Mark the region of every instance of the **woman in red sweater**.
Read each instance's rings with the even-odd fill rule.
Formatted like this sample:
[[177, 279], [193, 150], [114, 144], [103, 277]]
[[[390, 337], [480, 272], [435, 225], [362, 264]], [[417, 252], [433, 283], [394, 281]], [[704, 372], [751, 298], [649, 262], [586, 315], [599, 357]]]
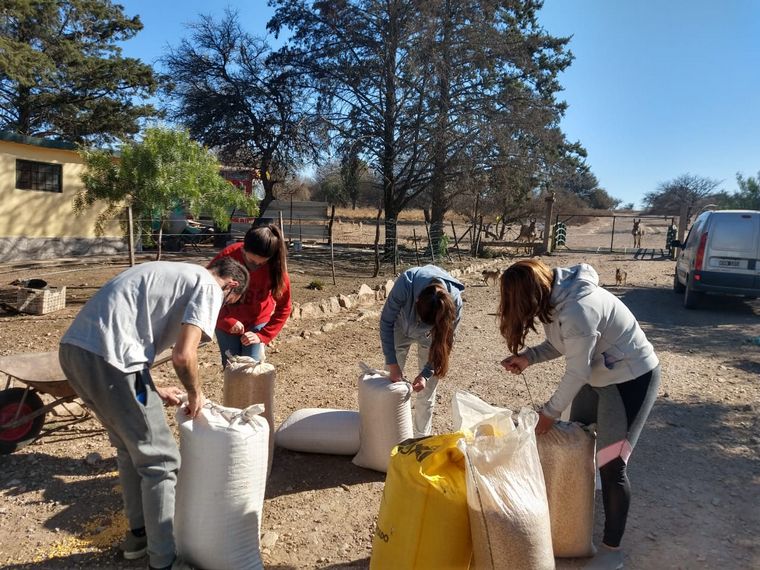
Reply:
[[222, 357], [222, 365], [226, 366], [228, 350], [232, 355], [250, 356], [260, 361], [265, 357], [264, 346], [273, 340], [281, 330], [291, 313], [291, 303], [290, 280], [287, 272], [286, 247], [280, 228], [273, 224], [249, 229], [242, 243], [236, 243], [225, 248], [214, 259], [229, 257], [244, 264], [248, 269], [250, 276], [248, 288], [238, 303], [224, 306], [219, 314], [215, 330]]

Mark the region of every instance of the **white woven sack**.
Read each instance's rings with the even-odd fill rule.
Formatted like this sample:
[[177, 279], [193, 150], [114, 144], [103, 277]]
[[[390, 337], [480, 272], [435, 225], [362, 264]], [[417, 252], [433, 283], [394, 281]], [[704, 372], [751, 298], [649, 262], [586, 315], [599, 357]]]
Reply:
[[400, 442], [413, 437], [411, 410], [411, 401], [412, 387], [407, 381], [390, 382], [387, 372], [373, 369], [362, 363], [360, 367], [363, 371], [359, 378], [358, 394], [361, 426], [360, 431], [360, 449], [352, 461], [355, 465], [383, 472], [387, 471], [392, 449]]
[[260, 404], [244, 410], [222, 407], [208, 402], [196, 419], [191, 419], [180, 409], [176, 415], [180, 436], [181, 466], [177, 482], [175, 516], [175, 536], [178, 553], [191, 564], [200, 568], [219, 570], [257, 570], [263, 568], [259, 547], [260, 530], [266, 479], [269, 428], [265, 419], [259, 415], [264, 409]]
[[294, 451], [341, 455], [353, 455], [358, 452], [360, 445], [360, 419], [359, 412], [350, 410], [306, 408], [295, 411], [281, 424], [275, 435], [275, 441], [277, 446]]
[[276, 378], [276, 373], [274, 365], [245, 356], [239, 356], [228, 354], [228, 362], [224, 370], [223, 399], [223, 405], [227, 407], [243, 409], [255, 404], [264, 404], [265, 409], [263, 415], [269, 425], [269, 445], [267, 477], [271, 471], [274, 446], [275, 427], [274, 422], [274, 397]]

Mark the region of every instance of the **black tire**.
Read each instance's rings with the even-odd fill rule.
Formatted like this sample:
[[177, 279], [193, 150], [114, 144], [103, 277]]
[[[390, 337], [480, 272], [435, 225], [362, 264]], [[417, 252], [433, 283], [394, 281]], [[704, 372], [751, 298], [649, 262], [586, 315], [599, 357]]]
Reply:
[[[35, 392], [20, 388], [11, 388], [0, 392], [0, 426], [12, 422], [26, 393], [26, 397], [22, 407], [20, 417], [28, 415], [42, 408], [44, 405], [41, 399]], [[11, 429], [0, 429], [0, 454], [10, 454], [35, 440], [41, 431], [45, 420], [45, 414], [40, 414], [21, 425]]]
[[686, 283], [683, 302], [683, 306], [687, 309], [696, 309], [702, 303], [703, 299], [703, 293], [695, 291], [691, 286], [691, 282], [690, 280]]
[[677, 270], [674, 275], [673, 287], [673, 291], [678, 294], [684, 293], [685, 289], [685, 286], [678, 281], [678, 277]]

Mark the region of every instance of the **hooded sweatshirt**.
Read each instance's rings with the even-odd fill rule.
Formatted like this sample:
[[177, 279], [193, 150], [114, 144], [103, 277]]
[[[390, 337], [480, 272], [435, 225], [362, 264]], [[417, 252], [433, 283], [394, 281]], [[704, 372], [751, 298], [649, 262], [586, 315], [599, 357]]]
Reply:
[[555, 269], [550, 301], [553, 305], [552, 322], [544, 325], [546, 340], [540, 345], [526, 349], [522, 354], [532, 365], [566, 355], [566, 371], [553, 395], [543, 408], [544, 414], [557, 418], [572, 401], [584, 384], [600, 387], [622, 383], [636, 378], [654, 369], [660, 361], [632, 313], [621, 300], [598, 285], [598, 275], [590, 265], [580, 264], [572, 267]]
[[[413, 267], [402, 273], [397, 279], [385, 303], [381, 314], [380, 325], [381, 342], [386, 364], [397, 364], [394, 336], [394, 330], [399, 329], [406, 338], [424, 342], [427, 338], [432, 326], [422, 322], [416, 312], [416, 301], [422, 290], [434, 281], [439, 281], [444, 285], [452, 298], [456, 309], [456, 316], [454, 324], [455, 330], [461, 320], [462, 310], [462, 304], [461, 293], [464, 289], [464, 285], [442, 269], [430, 264], [422, 267]], [[430, 368], [428, 362], [426, 368]]]

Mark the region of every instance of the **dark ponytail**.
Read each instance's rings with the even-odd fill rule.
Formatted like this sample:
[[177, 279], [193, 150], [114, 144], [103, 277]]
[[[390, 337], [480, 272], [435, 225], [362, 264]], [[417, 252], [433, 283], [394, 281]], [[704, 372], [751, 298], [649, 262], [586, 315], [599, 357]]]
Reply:
[[249, 229], [244, 238], [244, 249], [248, 252], [268, 259], [268, 263], [272, 285], [271, 293], [277, 300], [282, 294], [285, 287], [285, 276], [287, 272], [287, 251], [285, 241], [279, 227], [274, 224]]
[[422, 322], [431, 326], [432, 339], [429, 357], [429, 361], [432, 366], [437, 377], [442, 378], [447, 374], [449, 365], [449, 357], [453, 346], [454, 334], [454, 323], [456, 319], [456, 309], [453, 299], [445, 287], [441, 282], [435, 281], [422, 290], [416, 302], [416, 310]]

